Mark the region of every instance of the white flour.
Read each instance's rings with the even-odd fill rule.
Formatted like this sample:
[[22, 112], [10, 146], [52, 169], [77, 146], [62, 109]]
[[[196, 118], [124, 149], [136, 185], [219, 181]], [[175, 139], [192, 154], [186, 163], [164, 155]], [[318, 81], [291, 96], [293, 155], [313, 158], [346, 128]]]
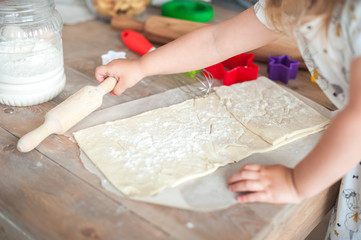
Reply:
[[[6, 38], [2, 37], [0, 40], [0, 103], [18, 106], [24, 106], [36, 104], [47, 101], [54, 97], [63, 89], [65, 82], [61, 38], [57, 42], [57, 46], [44, 39], [30, 38]], [[16, 32], [12, 32], [12, 36], [16, 36]], [[18, 34], [24, 33], [18, 30]]]
[[53, 71], [62, 66], [62, 54], [58, 49], [48, 42], [42, 39], [39, 40], [31, 39], [25, 40], [15, 40], [4, 42], [0, 42], [0, 82], [3, 82], [4, 76], [25, 77], [32, 77]]

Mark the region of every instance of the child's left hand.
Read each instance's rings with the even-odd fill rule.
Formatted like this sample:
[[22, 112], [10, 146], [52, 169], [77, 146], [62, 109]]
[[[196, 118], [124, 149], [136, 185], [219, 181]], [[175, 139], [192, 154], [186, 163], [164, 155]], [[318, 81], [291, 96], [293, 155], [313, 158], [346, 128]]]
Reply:
[[293, 169], [280, 165], [268, 165], [246, 164], [236, 173], [231, 176], [228, 180], [228, 189], [233, 192], [243, 193], [237, 197], [238, 201], [243, 203], [254, 202], [263, 202], [279, 204], [282, 203], [296, 203], [302, 200], [300, 196], [299, 197], [293, 182]]

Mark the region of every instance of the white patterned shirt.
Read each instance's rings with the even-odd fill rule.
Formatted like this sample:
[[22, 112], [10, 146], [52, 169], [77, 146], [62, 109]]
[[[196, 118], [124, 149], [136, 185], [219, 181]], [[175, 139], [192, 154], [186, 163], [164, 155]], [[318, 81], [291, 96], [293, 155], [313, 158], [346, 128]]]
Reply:
[[[327, 38], [322, 29], [322, 20], [317, 18], [295, 29], [293, 33], [297, 42], [302, 56], [312, 77], [317, 83], [331, 101], [340, 109], [346, 105], [348, 100], [350, 63], [354, 59], [361, 56], [361, 0], [345, 0], [344, 4], [338, 4], [335, 8], [329, 27]], [[255, 6], [255, 12], [260, 21], [267, 27], [272, 29], [268, 23], [265, 16], [264, 9], [266, 4], [265, 0], [260, 0]]]

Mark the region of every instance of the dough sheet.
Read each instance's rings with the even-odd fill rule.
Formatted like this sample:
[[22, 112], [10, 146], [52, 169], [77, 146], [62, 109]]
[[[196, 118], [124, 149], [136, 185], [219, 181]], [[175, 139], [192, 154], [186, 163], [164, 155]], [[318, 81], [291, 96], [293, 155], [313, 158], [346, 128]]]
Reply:
[[286, 141], [294, 140], [305, 135], [304, 133], [310, 134], [319, 131], [327, 126], [329, 120], [286, 90], [266, 78], [260, 78], [256, 81], [251, 81], [233, 85], [229, 87], [223, 86], [216, 89], [216, 93], [232, 115], [248, 129], [259, 136], [272, 145], [276, 145], [281, 144]]
[[136, 198], [150, 196], [160, 192], [167, 187], [174, 187], [186, 181], [211, 173], [219, 167], [233, 162], [237, 162], [253, 153], [269, 151], [294, 138], [303, 136], [323, 129], [328, 124], [329, 120], [280, 87], [266, 79], [259, 80], [233, 85], [229, 87], [220, 87], [206, 97], [188, 100], [182, 103], [163, 108], [156, 109], [133, 117], [103, 124], [75, 132], [74, 136], [82, 150], [112, 184], [125, 195]]

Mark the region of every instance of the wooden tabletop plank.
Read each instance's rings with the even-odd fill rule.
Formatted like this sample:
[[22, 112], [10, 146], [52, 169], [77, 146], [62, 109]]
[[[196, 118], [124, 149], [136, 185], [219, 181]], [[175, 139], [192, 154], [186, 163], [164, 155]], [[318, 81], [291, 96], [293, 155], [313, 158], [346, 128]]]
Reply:
[[278, 205], [262, 203], [244, 204], [236, 204], [226, 209], [205, 213], [195, 212], [149, 204], [139, 204], [138, 202], [130, 200], [122, 200], [122, 204], [135, 211], [139, 215], [162, 228], [166, 232], [170, 232], [179, 239], [238, 239], [242, 240], [257, 239], [268, 239], [272, 240], [281, 239], [302, 239], [310, 233], [317, 224], [331, 209], [337, 196], [339, 187], [339, 183], [332, 187], [313, 197], [305, 200], [299, 204], [288, 204]]
[[0, 163], [1, 167], [0, 196], [0, 209], [3, 214], [10, 217], [14, 223], [26, 232], [33, 239], [168, 239], [169, 235], [133, 213], [123, 206], [105, 195], [84, 181], [76, 177], [67, 170], [48, 158], [35, 151], [26, 154], [18, 153], [14, 147], [18, 139], [0, 127]]

